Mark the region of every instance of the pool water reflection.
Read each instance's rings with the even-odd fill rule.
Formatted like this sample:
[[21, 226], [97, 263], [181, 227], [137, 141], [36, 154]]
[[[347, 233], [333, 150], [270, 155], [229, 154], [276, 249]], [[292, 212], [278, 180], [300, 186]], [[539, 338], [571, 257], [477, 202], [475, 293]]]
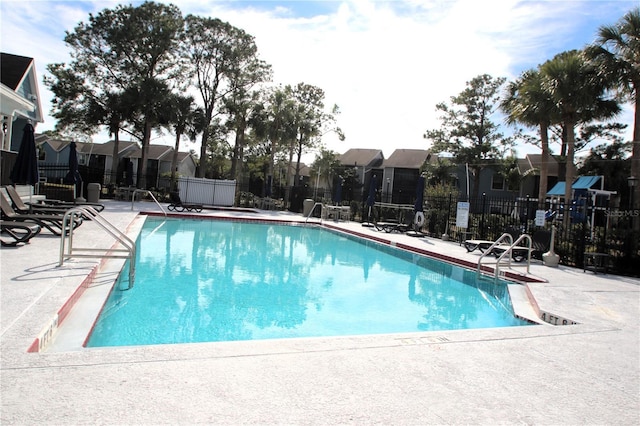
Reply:
[[243, 340], [300, 337], [354, 335], [529, 325], [513, 315], [505, 282], [477, 281], [475, 272], [369, 241], [314, 227], [208, 220], [169, 219], [165, 221], [148, 218], [138, 240], [135, 286], [124, 292], [117, 283], [98, 320], [88, 343], [90, 347]]

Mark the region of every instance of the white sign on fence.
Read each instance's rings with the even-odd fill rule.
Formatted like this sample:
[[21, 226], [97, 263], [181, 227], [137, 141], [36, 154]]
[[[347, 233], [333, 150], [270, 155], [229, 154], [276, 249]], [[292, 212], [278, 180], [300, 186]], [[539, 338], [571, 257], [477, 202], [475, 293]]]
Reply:
[[535, 225], [538, 226], [544, 226], [545, 222], [545, 211], [543, 210], [536, 210]]
[[470, 206], [470, 202], [459, 202], [457, 203], [456, 226], [463, 228], [468, 228], [468, 223]]

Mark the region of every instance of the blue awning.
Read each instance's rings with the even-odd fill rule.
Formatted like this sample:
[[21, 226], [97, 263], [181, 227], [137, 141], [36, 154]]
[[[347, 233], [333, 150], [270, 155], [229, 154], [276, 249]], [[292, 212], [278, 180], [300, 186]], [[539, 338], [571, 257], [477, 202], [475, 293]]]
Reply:
[[[574, 190], [584, 190], [591, 189], [595, 184], [599, 183], [602, 176], [581, 176], [573, 183], [572, 188]], [[565, 182], [557, 182], [553, 188], [547, 192], [547, 196], [564, 196], [565, 192]]]
[[553, 188], [547, 192], [547, 196], [564, 196], [565, 192], [565, 182], [557, 182]]
[[592, 189], [593, 186], [601, 180], [601, 176], [581, 176], [573, 183], [572, 187], [574, 190], [579, 189]]

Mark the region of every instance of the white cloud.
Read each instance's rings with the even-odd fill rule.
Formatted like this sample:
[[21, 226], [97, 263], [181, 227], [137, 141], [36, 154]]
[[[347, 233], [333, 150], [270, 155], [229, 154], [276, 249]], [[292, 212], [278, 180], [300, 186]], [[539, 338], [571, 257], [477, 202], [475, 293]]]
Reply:
[[[615, 23], [624, 12], [634, 6], [634, 1], [534, 1], [502, 0], [490, 2], [467, 0], [420, 0], [398, 1], [345, 0], [338, 2], [288, 2], [288, 6], [278, 6], [278, 2], [252, 2], [173, 1], [183, 12], [220, 18], [254, 36], [262, 59], [273, 65], [274, 81], [285, 84], [310, 83], [325, 90], [327, 107], [337, 103], [341, 111], [339, 122], [348, 139], [341, 143], [335, 136], [327, 135], [325, 141], [330, 149], [340, 152], [352, 147], [381, 148], [388, 157], [395, 148], [426, 148], [423, 131], [439, 126], [434, 105], [464, 90], [465, 82], [480, 74], [514, 78], [527, 68], [534, 67], [564, 50], [582, 47], [593, 39], [597, 26]], [[67, 60], [68, 54], [63, 42], [64, 30], [72, 31], [78, 21], [88, 19], [88, 6], [96, 11], [115, 6], [114, 2], [53, 2], [54, 9], [34, 5], [31, 18], [27, 20], [3, 1], [1, 5], [2, 17], [2, 50], [35, 57], [40, 78], [47, 63]], [[6, 42], [9, 35], [20, 43]], [[49, 128], [50, 120], [41, 129]]]

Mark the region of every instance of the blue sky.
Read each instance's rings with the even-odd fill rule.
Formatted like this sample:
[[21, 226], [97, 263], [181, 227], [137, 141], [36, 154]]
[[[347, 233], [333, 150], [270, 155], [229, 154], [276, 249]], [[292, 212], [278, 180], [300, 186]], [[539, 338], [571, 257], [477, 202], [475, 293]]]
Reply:
[[[185, 15], [189, 13], [220, 18], [254, 36], [261, 58], [273, 65], [274, 83], [291, 84], [303, 82], [321, 87], [326, 92], [326, 106], [337, 104], [341, 111], [338, 120], [348, 139], [341, 143], [334, 135], [327, 135], [324, 140], [328, 148], [341, 153], [350, 148], [380, 148], [387, 157], [397, 148], [428, 149], [428, 144], [422, 137], [424, 130], [439, 127], [435, 105], [458, 94], [473, 77], [484, 73], [511, 80], [527, 69], [535, 67], [563, 51], [582, 48], [593, 41], [600, 26], [614, 24], [628, 11], [638, 6], [638, 1], [502, 0], [397, 0], [385, 1], [363, 0], [309, 1], [175, 0], [176, 4]], [[28, 1], [1, 0], [0, 5], [0, 47], [2, 51], [35, 58], [39, 80], [46, 74], [46, 64], [70, 61], [69, 52], [63, 41], [65, 31], [72, 31], [79, 21], [88, 21], [88, 14], [115, 7], [120, 1]], [[51, 95], [41, 83], [40, 96], [45, 111], [49, 113]], [[632, 125], [632, 113], [629, 105], [617, 121]], [[43, 131], [54, 127], [55, 121], [49, 116], [36, 130]], [[173, 143], [169, 135], [155, 139], [154, 143]], [[521, 146], [517, 153], [538, 152], [534, 147]], [[107, 133], [94, 136], [95, 142], [106, 142]], [[196, 144], [182, 144], [186, 148], [200, 149]], [[305, 157], [305, 161], [313, 160], [313, 154]]]

